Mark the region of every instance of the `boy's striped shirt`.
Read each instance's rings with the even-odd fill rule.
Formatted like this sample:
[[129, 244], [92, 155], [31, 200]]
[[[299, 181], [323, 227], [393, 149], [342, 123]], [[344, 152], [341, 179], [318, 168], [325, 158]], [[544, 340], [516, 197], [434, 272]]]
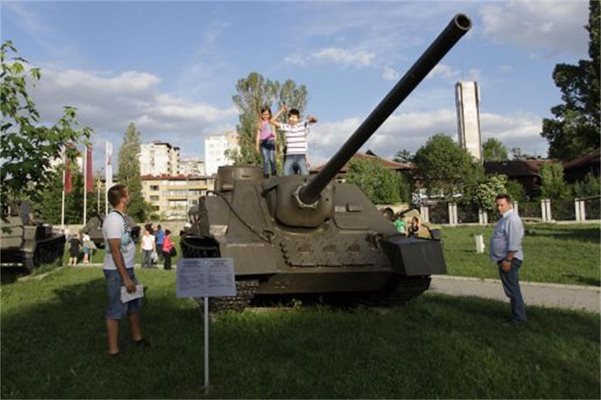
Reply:
[[286, 144], [286, 155], [305, 155], [307, 152], [307, 141], [306, 137], [308, 129], [308, 122], [304, 121], [293, 126], [285, 123], [280, 124], [280, 130], [284, 132], [285, 136]]

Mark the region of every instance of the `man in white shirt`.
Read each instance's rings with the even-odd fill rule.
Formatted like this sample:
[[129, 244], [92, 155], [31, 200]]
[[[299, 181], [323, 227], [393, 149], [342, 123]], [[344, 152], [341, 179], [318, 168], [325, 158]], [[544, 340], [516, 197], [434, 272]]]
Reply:
[[103, 270], [107, 283], [108, 303], [106, 317], [108, 352], [111, 357], [119, 354], [118, 337], [120, 319], [127, 314], [130, 325], [131, 336], [135, 346], [148, 347], [149, 343], [142, 336], [140, 324], [141, 297], [125, 303], [121, 302], [121, 287], [125, 287], [128, 293], [136, 292], [136, 278], [134, 273], [135, 245], [131, 235], [131, 230], [125, 217], [125, 211], [129, 202], [129, 197], [127, 189], [124, 185], [119, 184], [109, 188], [108, 199], [113, 208], [103, 221], [102, 229], [105, 242], [106, 253], [103, 265]]

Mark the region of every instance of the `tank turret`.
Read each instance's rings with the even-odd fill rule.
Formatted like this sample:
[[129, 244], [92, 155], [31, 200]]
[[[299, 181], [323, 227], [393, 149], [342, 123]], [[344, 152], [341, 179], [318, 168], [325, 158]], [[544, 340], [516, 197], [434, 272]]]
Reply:
[[[104, 248], [105, 245], [104, 238], [102, 231], [102, 225], [105, 217], [104, 213], [100, 214], [97, 214], [89, 219], [86, 224], [80, 231], [89, 235], [91, 240], [97, 248]], [[136, 242], [138, 241], [141, 234], [141, 227], [138, 225], [136, 225], [132, 218], [128, 215], [125, 216], [128, 225], [131, 229], [132, 239]]]
[[181, 246], [183, 257], [233, 257], [239, 297], [222, 299], [229, 308], [242, 307], [256, 295], [309, 294], [327, 295], [336, 294], [358, 298], [407, 300], [429, 288], [430, 274], [446, 273], [441, 241], [417, 237], [408, 238], [398, 234], [389, 220], [382, 215], [356, 185], [332, 181], [338, 172], [471, 27], [469, 17], [458, 14], [350, 137], [316, 176], [278, 176], [263, 180], [259, 167], [223, 167], [219, 169], [214, 193], [199, 200], [199, 205], [190, 212], [192, 228], [182, 234]]

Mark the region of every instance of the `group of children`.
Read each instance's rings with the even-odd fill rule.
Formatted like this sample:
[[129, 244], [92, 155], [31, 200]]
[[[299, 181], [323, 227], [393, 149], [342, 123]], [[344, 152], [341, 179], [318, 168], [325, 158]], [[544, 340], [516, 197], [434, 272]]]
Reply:
[[80, 256], [83, 249], [83, 262], [88, 265], [93, 251], [96, 247], [88, 234], [82, 231], [81, 236], [76, 233], [68, 238], [67, 242], [69, 246], [69, 265], [73, 266], [77, 265]]
[[412, 217], [407, 227], [405, 221], [399, 214], [393, 223], [397, 231], [402, 234], [409, 237], [418, 237], [421, 226], [419, 218], [415, 216]]
[[[257, 126], [256, 143], [256, 151], [261, 153], [263, 160], [263, 171], [265, 177], [274, 176], [277, 174], [275, 157], [277, 144], [277, 135], [274, 128], [279, 129], [284, 135], [285, 140], [284, 155], [284, 176], [293, 175], [296, 171], [302, 175], [309, 175], [308, 165], [306, 156], [308, 147], [307, 142], [308, 127], [318, 121], [316, 117], [309, 115], [305, 121], [301, 122], [299, 110], [294, 108], [289, 109], [284, 105], [273, 117], [269, 107], [262, 108], [260, 114], [260, 120]], [[288, 112], [288, 123], [282, 123], [278, 120], [283, 112]]]

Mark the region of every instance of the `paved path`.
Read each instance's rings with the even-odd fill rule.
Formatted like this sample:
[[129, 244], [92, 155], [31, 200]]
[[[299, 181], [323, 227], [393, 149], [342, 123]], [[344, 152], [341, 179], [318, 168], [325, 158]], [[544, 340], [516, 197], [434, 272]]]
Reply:
[[[526, 305], [583, 310], [591, 312], [600, 313], [601, 295], [601, 288], [592, 286], [586, 286], [568, 285], [548, 283], [520, 282]], [[431, 292], [463, 296], [473, 296], [504, 301], [510, 301], [505, 295], [500, 280], [437, 275], [432, 277]]]

